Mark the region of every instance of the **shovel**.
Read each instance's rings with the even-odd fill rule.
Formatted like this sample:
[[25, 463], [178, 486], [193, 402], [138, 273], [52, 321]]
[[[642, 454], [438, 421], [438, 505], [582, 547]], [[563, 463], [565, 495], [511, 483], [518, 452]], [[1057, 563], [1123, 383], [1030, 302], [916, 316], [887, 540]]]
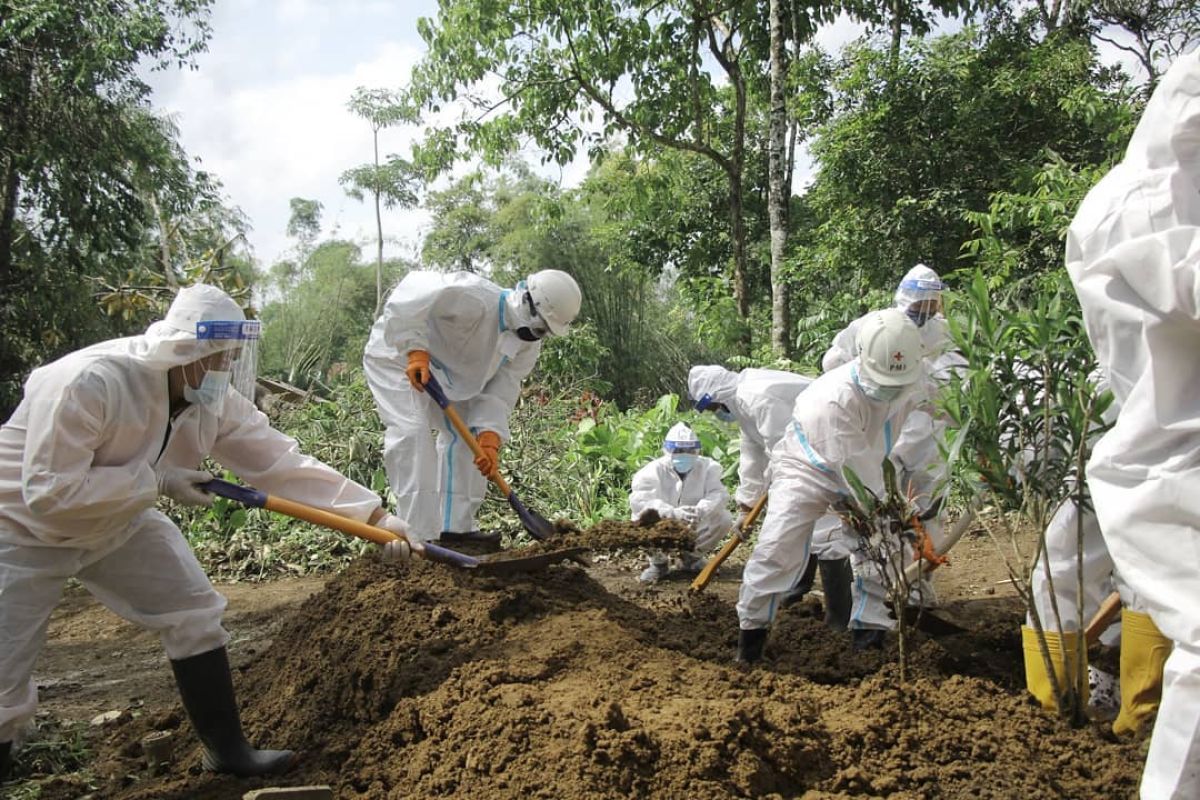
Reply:
[[[357, 521], [319, 508], [275, 496], [219, 479], [199, 484], [202, 490], [237, 502], [248, 507], [263, 508], [324, 527], [334, 529], [382, 545], [402, 537], [388, 530]], [[583, 552], [580, 548], [549, 552], [526, 557], [484, 560], [429, 543], [406, 538], [414, 554], [426, 560], [486, 575], [506, 575], [540, 569], [558, 562], [565, 558], [574, 558]]]
[[753, 525], [767, 502], [768, 495], [764, 494], [756, 503], [739, 525], [734, 527], [733, 534], [718, 554], [710, 560], [693, 581], [690, 586], [691, 590], [697, 592], [702, 591], [708, 584], [720, 566], [744, 539], [746, 533]]
[[[524, 505], [501, 475], [497, 468], [488, 478], [505, 494], [510, 505], [517, 514], [525, 529], [535, 540], [544, 541], [554, 536], [556, 532], [555, 525]], [[458, 433], [468, 445], [477, 458], [484, 454], [475, 436], [452, 406], [435, 376], [431, 373], [424, 387], [443, 411]]]

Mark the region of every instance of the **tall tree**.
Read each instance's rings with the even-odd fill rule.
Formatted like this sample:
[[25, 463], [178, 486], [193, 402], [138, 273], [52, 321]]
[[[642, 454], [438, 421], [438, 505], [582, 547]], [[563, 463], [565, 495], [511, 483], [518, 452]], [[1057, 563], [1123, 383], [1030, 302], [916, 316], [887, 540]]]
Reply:
[[[763, 26], [754, 0], [714, 3], [709, 0], [689, 0], [671, 5], [652, 0], [607, 0], [585, 3], [498, 4], [481, 0], [442, 0], [437, 20], [421, 19], [418, 27], [430, 50], [414, 71], [408, 97], [413, 106], [434, 111], [451, 99], [464, 98], [480, 112], [450, 129], [432, 130], [417, 155], [445, 169], [462, 144], [496, 163], [529, 137], [560, 163], [568, 162], [582, 143], [594, 156], [603, 152], [612, 133], [623, 132], [632, 146], [646, 150], [669, 148], [696, 153], [716, 163], [727, 177], [732, 253], [731, 287], [742, 318], [749, 317], [750, 299], [747, 293], [747, 237], [743, 198], [746, 155], [747, 85], [744, 62], [751, 39], [762, 39]], [[495, 101], [485, 91], [492, 76], [499, 76], [501, 100]], [[597, 112], [603, 124], [598, 132], [587, 125]]]
[[358, 87], [349, 102], [350, 110], [368, 122], [372, 129], [373, 162], [347, 170], [339, 179], [349, 196], [361, 201], [368, 192], [373, 200], [377, 232], [376, 245], [376, 294], [375, 317], [382, 311], [384, 299], [384, 280], [383, 235], [381, 207], [389, 209], [397, 206], [409, 208], [417, 204], [416, 187], [419, 177], [410, 162], [392, 153], [381, 164], [379, 148], [379, 135], [381, 130], [399, 121], [403, 116], [403, 109], [394, 93], [387, 90]]
[[[1200, 4], [1192, 0], [1095, 0], [1092, 9], [1092, 17], [1099, 25], [1094, 37], [1136, 57], [1147, 75], [1145, 90], [1147, 97], [1154, 91], [1164, 66], [1184, 52], [1200, 43]], [[1108, 30], [1110, 26], [1124, 31], [1133, 41], [1129, 43]]]

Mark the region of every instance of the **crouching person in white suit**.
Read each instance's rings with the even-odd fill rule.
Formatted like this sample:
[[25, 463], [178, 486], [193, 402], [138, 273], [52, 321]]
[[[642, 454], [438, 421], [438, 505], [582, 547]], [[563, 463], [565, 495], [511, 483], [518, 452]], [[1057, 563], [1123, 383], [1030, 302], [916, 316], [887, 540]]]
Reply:
[[[644, 520], [648, 515], [681, 521], [694, 529], [696, 538], [694, 550], [682, 556], [680, 567], [684, 572], [697, 573], [704, 567], [707, 552], [725, 536], [732, 524], [732, 516], [728, 508], [729, 494], [722, 482], [723, 468], [714, 459], [701, 455], [701, 442], [685, 423], [677, 423], [668, 433], [664, 442], [663, 455], [641, 468], [633, 477], [629, 501], [633, 520]], [[639, 580], [649, 583], [658, 581], [668, 574], [670, 566], [666, 554], [659, 552], [650, 555], [648, 567], [640, 574]]]

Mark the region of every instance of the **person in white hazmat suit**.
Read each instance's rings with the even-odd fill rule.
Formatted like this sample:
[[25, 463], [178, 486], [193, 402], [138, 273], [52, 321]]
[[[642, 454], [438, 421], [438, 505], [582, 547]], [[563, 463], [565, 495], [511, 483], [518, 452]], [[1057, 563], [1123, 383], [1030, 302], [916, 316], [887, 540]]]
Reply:
[[[0, 429], [0, 773], [11, 766], [13, 743], [34, 714], [38, 697], [32, 673], [47, 633], [47, 623], [68, 579], [73, 577], [116, 614], [159, 635], [171, 663], [183, 702], [204, 749], [205, 768], [242, 777], [282, 772], [293, 762], [291, 751], [255, 750], [243, 736], [226, 651], [229, 635], [220, 624], [226, 601], [212, 586], [177, 526], [154, 505], [163, 496], [185, 505], [211, 505], [212, 497], [198, 486], [214, 477], [199, 467], [207, 456], [263, 491], [298, 500], [403, 534], [404, 522], [385, 512], [378, 495], [299, 451], [295, 440], [273, 429], [251, 402], [258, 328], [225, 292], [206, 284], [181, 289], [163, 320], [152, 324], [143, 335], [111, 340], [79, 350], [32, 372], [17, 410]], [[386, 555], [407, 560], [407, 545], [398, 540]]]
[[[697, 411], [711, 412], [724, 421], [737, 423], [740, 430], [739, 461], [739, 482], [735, 497], [739, 513], [738, 523], [768, 489], [770, 454], [787, 429], [797, 396], [813, 382], [814, 378], [784, 371], [764, 369], [746, 369], [736, 373], [719, 366], [694, 366], [689, 373], [689, 391]], [[788, 593], [780, 603], [784, 607], [799, 600], [811, 587], [816, 570], [820, 568], [826, 597], [826, 622], [835, 629], [846, 629], [851, 609], [849, 549], [837, 557], [829, 556], [825, 559], [812, 558], [797, 588]], [[832, 517], [838, 527], [841, 522]]]
[[784, 434], [796, 397], [811, 384], [813, 378], [786, 371], [752, 368], [734, 372], [719, 366], [696, 366], [691, 368], [688, 379], [689, 393], [698, 412], [710, 411], [723, 421], [737, 423], [740, 432], [738, 482], [735, 499], [740, 514], [745, 515], [768, 489], [768, 470], [771, 450]]
[[1139, 643], [1128, 643], [1130, 610], [1123, 612], [1122, 659], [1126, 647], [1152, 650], [1168, 639], [1174, 646], [1165, 662], [1161, 698], [1141, 782], [1141, 797], [1147, 800], [1186, 800], [1200, 796], [1200, 571], [1200, 420], [1200, 50], [1179, 57], [1155, 88], [1122, 159], [1086, 196], [1068, 229], [1066, 266], [1081, 303], [1085, 327], [1120, 411], [1116, 424], [1098, 441], [1087, 466], [1087, 479], [1102, 534], [1120, 576], [1145, 604], [1147, 613], [1138, 618]]
[[873, 490], [881, 491], [883, 481], [881, 464], [885, 454], [885, 428], [899, 426], [912, 403], [909, 390], [922, 376], [920, 331], [901, 310], [888, 309], [870, 314], [860, 327], [857, 358], [821, 376], [797, 397], [788, 431], [772, 452], [772, 478], [766, 516], [755, 547], [746, 564], [737, 605], [739, 628], [738, 661], [753, 662], [761, 658], [769, 628], [782, 596], [794, 588], [806, 569], [814, 523], [850, 492], [842, 470], [848, 466]]
[[[637, 471], [632, 480], [629, 502], [633, 520], [642, 520], [649, 512], [660, 518], [677, 520], [690, 526], [696, 533], [694, 550], [681, 556], [680, 569], [693, 574], [703, 568], [707, 552], [722, 539], [732, 525], [732, 516], [728, 508], [729, 494], [722, 482], [723, 469], [717, 461], [701, 454], [701, 442], [689, 426], [681, 422], [672, 427], [664, 440], [663, 454]], [[665, 553], [655, 553], [649, 556], [649, 565], [639, 576], [640, 581], [650, 583], [666, 577], [670, 567]]]
[[[385, 427], [384, 460], [390, 486], [397, 499], [397, 514], [406, 521], [412, 534], [424, 541], [438, 540], [449, 545], [471, 544], [498, 549], [499, 535], [479, 532], [474, 519], [486, 493], [487, 479], [499, 466], [499, 449], [510, 434], [508, 420], [518, 398], [522, 381], [534, 369], [544, 336], [565, 334], [580, 310], [582, 296], [576, 281], [564, 271], [542, 270], [508, 290], [472, 273], [409, 272], [391, 293], [370, 334], [364, 357], [365, 373]], [[449, 400], [475, 435], [486, 456], [477, 459], [423, 387], [431, 374], [436, 376]]]
[[[904, 312], [920, 329], [925, 365], [923, 388], [929, 402], [911, 410], [898, 434], [888, 429], [884, 447], [897, 468], [899, 484], [912, 496], [922, 516], [924, 527], [939, 553], [943, 543], [941, 496], [947, 470], [938, 448], [949, 421], [934, 414], [932, 404], [937, 392], [965, 362], [959, 353], [951, 351], [947, 325], [942, 313], [942, 293], [945, 287], [935, 270], [919, 263], [905, 274], [894, 293], [894, 307]], [[838, 576], [853, 572], [849, 603], [853, 609], [846, 622], [853, 629], [883, 631], [896, 627], [885, 603], [887, 594], [880, 571], [857, 550], [857, 542], [835, 515], [825, 515], [814, 528], [813, 551], [822, 569], [822, 584], [828, 600], [831, 591], [844, 592], [842, 581], [829, 582], [823, 573]], [[855, 338], [865, 316], [857, 318], [835, 337], [821, 362], [826, 372], [849, 362], [854, 356]], [[926, 578], [913, 588], [913, 602], [931, 606], [936, 601], [932, 585]], [[784, 600], [785, 605], [795, 601], [812, 586], [811, 568], [795, 591]], [[883, 639], [876, 633], [873, 640], [879, 644]]]

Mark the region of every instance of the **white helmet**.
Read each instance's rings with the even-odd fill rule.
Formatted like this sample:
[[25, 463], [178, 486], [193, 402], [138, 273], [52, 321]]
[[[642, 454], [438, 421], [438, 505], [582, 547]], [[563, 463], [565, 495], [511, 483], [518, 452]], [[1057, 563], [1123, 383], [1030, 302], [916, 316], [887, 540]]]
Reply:
[[529, 276], [526, 286], [536, 312], [546, 323], [551, 333], [558, 335], [565, 334], [571, 323], [579, 313], [582, 298], [580, 289], [574, 278], [567, 273], [559, 270], [543, 270]]
[[904, 312], [894, 307], [871, 313], [864, 320], [857, 335], [856, 346], [859, 362], [862, 370], [870, 380], [881, 386], [907, 386], [918, 380], [922, 372], [923, 349], [920, 331]]
[[685, 452], [700, 452], [701, 442], [689, 426], [684, 423], [680, 422], [672, 426], [665, 439], [663, 448], [666, 453]]

